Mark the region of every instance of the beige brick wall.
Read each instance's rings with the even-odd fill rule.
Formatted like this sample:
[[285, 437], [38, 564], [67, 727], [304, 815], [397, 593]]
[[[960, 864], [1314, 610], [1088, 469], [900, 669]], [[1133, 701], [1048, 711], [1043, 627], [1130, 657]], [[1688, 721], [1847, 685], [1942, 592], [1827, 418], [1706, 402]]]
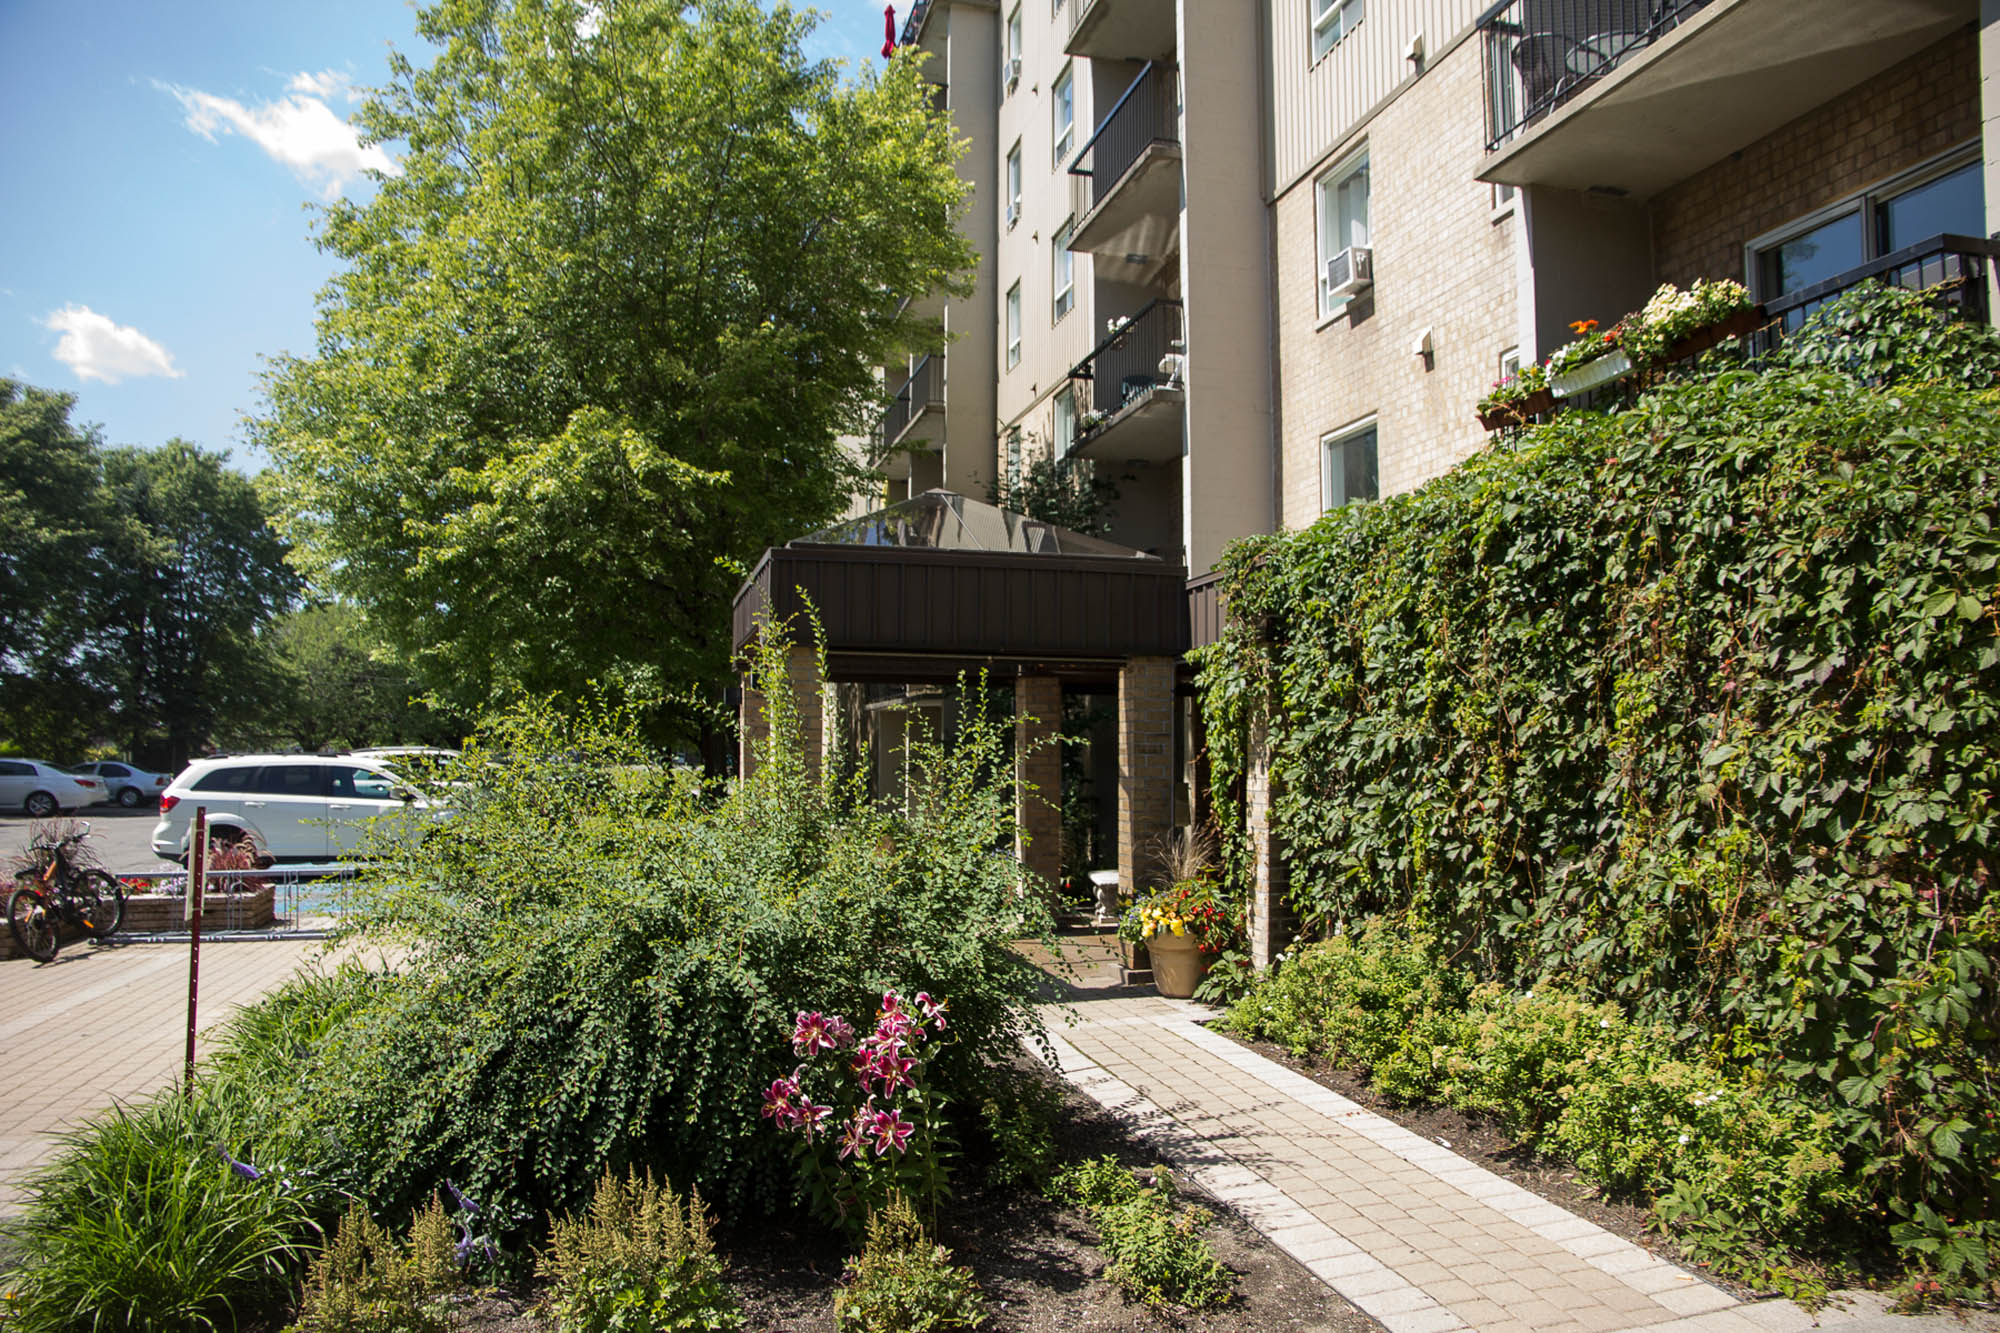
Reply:
[[1684, 285], [1698, 277], [1745, 277], [1745, 242], [1979, 136], [1981, 128], [1977, 30], [1970, 25], [1658, 196], [1651, 209], [1657, 279]]
[[1173, 763], [1175, 659], [1166, 657], [1131, 658], [1120, 671], [1118, 690], [1118, 849], [1121, 891], [1129, 894], [1157, 887], [1163, 880], [1162, 851], [1172, 829], [1174, 778]]
[[[1494, 217], [1492, 186], [1472, 179], [1484, 147], [1479, 43], [1460, 45], [1365, 128], [1371, 168], [1370, 226], [1376, 287], [1347, 313], [1319, 328], [1314, 176], [1301, 181], [1276, 200], [1277, 317], [1282, 443], [1280, 522], [1288, 530], [1308, 525], [1321, 513], [1320, 444], [1323, 435], [1374, 414], [1378, 431], [1380, 482], [1384, 495], [1413, 488], [1481, 448], [1488, 438], [1473, 416], [1473, 406], [1497, 376], [1499, 357], [1517, 338], [1516, 259], [1519, 212]], [[1430, 328], [1435, 354], [1428, 366], [1410, 348], [1425, 328]], [[1326, 155], [1330, 167], [1364, 142], [1356, 138]]]

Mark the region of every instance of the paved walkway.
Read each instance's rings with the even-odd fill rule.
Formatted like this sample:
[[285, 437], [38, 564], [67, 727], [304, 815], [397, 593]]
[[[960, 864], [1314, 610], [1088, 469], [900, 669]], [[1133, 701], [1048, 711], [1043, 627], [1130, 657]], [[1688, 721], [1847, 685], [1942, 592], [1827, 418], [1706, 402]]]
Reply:
[[1077, 1026], [1063, 1027], [1060, 1010], [1048, 1010], [1059, 1069], [1069, 1081], [1120, 1118], [1167, 1161], [1247, 1219], [1347, 1301], [1394, 1333], [1604, 1333], [1632, 1328], [1667, 1333], [1775, 1333], [1818, 1326], [1848, 1332], [1968, 1328], [1954, 1321], [1889, 1317], [1881, 1297], [1857, 1292], [1814, 1317], [1788, 1301], [1742, 1302], [1714, 1285], [1202, 1026], [1214, 1010], [1119, 986], [1118, 969], [1107, 948], [1092, 940], [1069, 949]]
[[[55, 1133], [120, 1100], [131, 1100], [177, 1081], [184, 1063], [189, 946], [140, 943], [108, 948], [79, 944], [64, 947], [55, 962], [40, 966], [27, 959], [0, 961], [0, 1069], [7, 1073], [0, 1090], [0, 1218], [18, 1210], [20, 1179], [55, 1152]], [[274, 989], [320, 947], [317, 941], [211, 941], [203, 947], [199, 997], [199, 1029], [206, 1032], [236, 1008]]]

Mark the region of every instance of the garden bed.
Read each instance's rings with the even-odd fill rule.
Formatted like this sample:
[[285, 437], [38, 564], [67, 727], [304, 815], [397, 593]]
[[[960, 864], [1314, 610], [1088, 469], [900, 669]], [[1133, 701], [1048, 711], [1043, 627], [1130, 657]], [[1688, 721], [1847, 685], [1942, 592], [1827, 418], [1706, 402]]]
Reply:
[[[275, 919], [273, 886], [267, 884], [248, 892], [207, 892], [203, 900], [203, 922], [205, 930], [254, 929], [270, 925]], [[121, 934], [139, 935], [185, 930], [185, 894], [128, 893]]]

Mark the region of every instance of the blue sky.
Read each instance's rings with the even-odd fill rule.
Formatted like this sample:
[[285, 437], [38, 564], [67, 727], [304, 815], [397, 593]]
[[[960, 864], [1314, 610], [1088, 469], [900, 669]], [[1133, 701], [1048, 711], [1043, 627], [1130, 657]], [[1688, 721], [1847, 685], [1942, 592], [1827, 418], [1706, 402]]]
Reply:
[[[362, 168], [388, 159], [358, 144], [346, 123], [357, 90], [383, 81], [391, 45], [423, 61], [408, 0], [183, 0], [0, 0], [0, 176], [8, 190], [0, 215], [0, 374], [76, 395], [74, 422], [100, 425], [110, 443], [156, 445], [176, 436], [231, 453], [239, 466], [254, 472], [265, 461], [240, 442], [239, 418], [257, 409], [262, 356], [311, 353], [314, 296], [333, 269], [311, 244], [309, 205], [340, 195], [366, 197]], [[854, 62], [878, 58], [882, 8], [872, 0], [830, 0], [810, 53]]]

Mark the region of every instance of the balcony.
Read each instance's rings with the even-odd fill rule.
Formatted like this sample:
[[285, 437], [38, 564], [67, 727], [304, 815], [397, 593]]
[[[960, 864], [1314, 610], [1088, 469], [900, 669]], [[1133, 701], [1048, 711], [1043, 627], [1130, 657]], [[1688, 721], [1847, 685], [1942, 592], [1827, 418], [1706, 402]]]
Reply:
[[918, 447], [934, 447], [942, 442], [944, 399], [944, 355], [940, 353], [923, 357], [912, 366], [910, 375], [883, 414], [876, 436], [875, 465], [893, 480], [908, 477], [908, 450]]
[[1477, 174], [1483, 180], [1647, 198], [1773, 131], [1965, 25], [1972, 15], [1962, 0], [1815, 0], [1807, 17], [1796, 0], [1502, 0], [1482, 16], [1489, 155]]
[[1171, 62], [1176, 50], [1177, 21], [1174, 0], [1069, 0], [1070, 32], [1064, 48], [1068, 55], [1113, 60], [1151, 60]]
[[[1099, 276], [1128, 281], [1138, 279], [1177, 249], [1181, 196], [1181, 150], [1172, 66], [1149, 63], [1121, 96], [1070, 165], [1070, 174], [1088, 178], [1090, 205], [1075, 227], [1069, 249], [1096, 255], [1100, 261]], [[1140, 272], [1119, 272], [1120, 263]]]
[[1162, 371], [1162, 362], [1171, 355], [1185, 357], [1181, 302], [1164, 299], [1153, 301], [1112, 330], [1093, 352], [1070, 371], [1069, 379], [1090, 386], [1078, 398], [1083, 410], [1069, 456], [1120, 462], [1164, 463], [1182, 457], [1186, 371]]
[[1868, 281], [1928, 292], [1936, 305], [1952, 319], [1991, 324], [1987, 277], [1988, 267], [2000, 254], [2000, 241], [1953, 234], [1940, 234], [1814, 285], [1763, 303], [1771, 322], [1752, 336], [1752, 351], [1765, 351], [1829, 302]]

